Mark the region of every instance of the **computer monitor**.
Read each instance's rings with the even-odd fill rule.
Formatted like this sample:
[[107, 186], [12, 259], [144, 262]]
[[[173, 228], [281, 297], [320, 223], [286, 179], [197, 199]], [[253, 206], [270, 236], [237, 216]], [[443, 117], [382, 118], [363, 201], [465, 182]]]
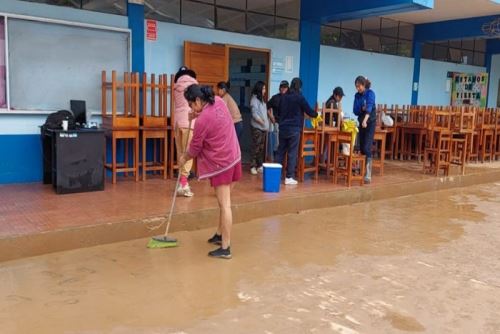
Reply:
[[87, 123], [86, 116], [86, 102], [81, 100], [71, 100], [70, 103], [70, 108], [73, 113], [75, 119], [75, 123], [80, 126], [82, 126]]

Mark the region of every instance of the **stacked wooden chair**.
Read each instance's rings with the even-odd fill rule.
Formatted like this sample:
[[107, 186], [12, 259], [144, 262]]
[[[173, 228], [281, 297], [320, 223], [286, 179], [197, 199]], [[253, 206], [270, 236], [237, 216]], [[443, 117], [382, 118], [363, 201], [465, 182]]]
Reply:
[[453, 107], [451, 110], [451, 129], [452, 133], [451, 146], [451, 159], [450, 163], [459, 166], [461, 170], [461, 174], [465, 176], [465, 167], [468, 160], [468, 156], [472, 150], [472, 140], [475, 128], [476, 112], [474, 108], [462, 107]]
[[483, 114], [482, 121], [480, 139], [480, 145], [479, 160], [483, 163], [487, 160], [491, 162], [493, 159], [495, 148], [496, 117], [494, 108], [486, 108], [481, 110]]
[[[172, 89], [172, 77], [170, 77], [170, 85], [166, 74], [158, 75], [158, 82], [155, 75], [151, 74], [149, 81], [146, 73], [144, 72], [142, 82], [142, 101], [143, 105], [141, 119], [142, 162], [142, 178], [145, 182], [148, 172], [153, 173], [161, 172], [163, 179], [167, 179], [169, 174], [168, 162], [170, 161], [169, 156], [168, 110], [168, 96]], [[152, 142], [152, 151], [149, 152], [150, 157], [148, 159], [148, 142]], [[172, 105], [172, 99], [170, 99], [170, 105]]]
[[[338, 133], [340, 132], [342, 119], [341, 118], [342, 113], [340, 109], [333, 109], [323, 104], [322, 111], [323, 122], [320, 126], [320, 143], [321, 153], [320, 151], [321, 160], [319, 167], [326, 170], [328, 178], [334, 169], [335, 155], [337, 151], [338, 143]], [[325, 151], [327, 155], [324, 155]]]
[[[111, 77], [111, 81], [108, 81], [106, 71], [102, 71], [101, 85], [102, 99], [102, 126], [105, 130], [106, 142], [111, 141], [111, 162], [106, 158], [105, 168], [111, 171], [112, 175], [112, 183], [115, 184], [117, 180], [117, 174], [122, 173], [126, 176], [131, 172], [135, 177], [135, 181], [139, 181], [139, 110], [140, 90], [139, 73], [124, 73], [122, 80], [118, 80], [116, 71], [112, 71]], [[123, 156], [120, 163], [118, 160], [118, 145], [123, 142]], [[119, 94], [123, 94], [123, 105], [119, 105]], [[129, 158], [129, 153], [132, 153], [132, 162]], [[108, 104], [109, 98], [108, 93], [112, 104]]]
[[414, 159], [420, 162], [423, 156], [423, 149], [427, 133], [426, 125], [428, 113], [427, 107], [423, 106], [409, 106], [405, 111], [405, 122], [401, 124], [400, 141], [400, 155], [403, 160], [410, 160]]
[[424, 172], [439, 175], [439, 171], [442, 170], [445, 176], [449, 175], [451, 156], [451, 143], [452, 139], [451, 122], [451, 112], [449, 108], [443, 109], [432, 107], [429, 113], [429, 120], [427, 129], [426, 146], [424, 152]]

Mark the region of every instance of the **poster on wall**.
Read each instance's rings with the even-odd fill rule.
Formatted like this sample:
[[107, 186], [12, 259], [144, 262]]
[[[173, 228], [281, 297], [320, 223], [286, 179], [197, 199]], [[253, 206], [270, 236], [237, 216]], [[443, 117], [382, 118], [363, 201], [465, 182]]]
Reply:
[[453, 106], [462, 106], [467, 105], [479, 107], [486, 107], [488, 79], [488, 73], [477, 73], [473, 74], [467, 73], [452, 73], [452, 81], [451, 104]]
[[0, 108], [7, 108], [6, 89], [6, 65], [5, 42], [5, 21], [4, 17], [0, 17]]

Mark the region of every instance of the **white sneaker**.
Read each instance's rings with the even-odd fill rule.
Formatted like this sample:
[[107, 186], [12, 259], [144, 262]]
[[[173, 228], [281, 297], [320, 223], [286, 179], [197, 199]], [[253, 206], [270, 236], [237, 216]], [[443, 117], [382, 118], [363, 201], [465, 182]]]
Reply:
[[253, 175], [257, 175], [258, 173], [257, 169], [254, 167], [252, 167], [250, 171], [251, 174]]
[[193, 197], [194, 195], [189, 186], [190, 185], [182, 186], [180, 184], [177, 190], [177, 194], [180, 196], [189, 197]]
[[263, 167], [262, 166], [258, 168], [257, 171], [258, 173], [262, 174], [263, 172]]
[[298, 183], [298, 181], [292, 178], [285, 178], [285, 185], [297, 185]]

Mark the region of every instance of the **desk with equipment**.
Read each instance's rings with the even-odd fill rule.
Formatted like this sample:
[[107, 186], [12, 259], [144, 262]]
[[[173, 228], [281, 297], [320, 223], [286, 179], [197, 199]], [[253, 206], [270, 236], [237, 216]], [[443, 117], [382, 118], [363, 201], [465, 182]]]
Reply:
[[[85, 128], [85, 106], [83, 105], [81, 112], [77, 112], [61, 111], [50, 116], [45, 125], [41, 127], [41, 131], [43, 151], [43, 178], [44, 184], [53, 184], [56, 193], [60, 194], [104, 190], [104, 131], [96, 128]], [[63, 125], [59, 123], [67, 123]]]

